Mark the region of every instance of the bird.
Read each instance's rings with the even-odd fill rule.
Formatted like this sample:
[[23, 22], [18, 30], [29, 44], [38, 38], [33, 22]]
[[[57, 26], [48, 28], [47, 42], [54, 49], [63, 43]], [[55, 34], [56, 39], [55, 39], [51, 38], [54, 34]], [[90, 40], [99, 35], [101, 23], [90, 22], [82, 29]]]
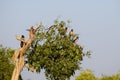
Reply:
[[80, 37], [76, 37], [73, 41], [73, 43], [74, 43], [78, 42], [79, 38]]
[[26, 43], [25, 42], [25, 36], [23, 35], [21, 35], [21, 39], [20, 37], [21, 40], [20, 45], [21, 49]]
[[71, 31], [70, 30], [69, 34], [71, 37], [74, 33], [72, 28]]
[[63, 27], [60, 31], [60, 34], [63, 35], [65, 35], [67, 31], [68, 28], [66, 26], [64, 29]]
[[49, 31], [53, 29], [55, 26], [56, 25], [53, 25], [49, 27], [47, 33], [49, 33]]

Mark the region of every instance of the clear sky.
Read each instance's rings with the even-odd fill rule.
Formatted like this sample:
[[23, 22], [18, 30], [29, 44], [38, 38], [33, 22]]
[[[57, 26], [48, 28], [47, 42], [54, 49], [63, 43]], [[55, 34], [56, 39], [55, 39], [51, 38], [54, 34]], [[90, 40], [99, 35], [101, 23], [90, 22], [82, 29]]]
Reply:
[[[117, 73], [120, 69], [120, 0], [0, 0], [0, 43], [4, 46], [10, 47], [16, 49], [19, 47], [19, 42], [15, 40], [15, 36], [16, 34], [20, 35], [23, 34], [27, 36], [27, 32], [24, 30], [31, 26], [41, 22], [46, 26], [50, 26], [53, 22], [58, 16], [61, 16], [60, 20], [68, 20], [68, 19], [72, 21], [71, 26], [70, 28], [74, 28], [75, 32], [80, 34], [80, 39], [79, 44], [83, 46], [84, 46], [85, 50], [90, 50], [94, 53], [92, 53], [92, 57], [91, 59], [85, 58], [81, 65], [84, 69], [88, 69], [86, 68], [93, 70], [96, 75], [96, 76], [100, 76], [101, 74], [110, 75]], [[44, 71], [41, 72], [41, 74], [32, 73], [27, 71], [24, 67], [22, 74], [23, 79], [25, 80], [29, 79], [34, 80], [45, 80]], [[79, 74], [79, 71], [77, 71], [75, 76]], [[74, 80], [74, 77], [70, 79]]]

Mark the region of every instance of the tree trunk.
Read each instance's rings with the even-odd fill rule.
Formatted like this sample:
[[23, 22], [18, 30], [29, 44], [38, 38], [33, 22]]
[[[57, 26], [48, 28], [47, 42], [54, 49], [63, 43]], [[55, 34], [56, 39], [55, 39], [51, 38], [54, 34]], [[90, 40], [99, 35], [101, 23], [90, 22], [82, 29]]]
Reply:
[[[26, 41], [25, 45], [17, 50], [16, 49], [13, 56], [13, 60], [15, 63], [15, 68], [14, 68], [11, 80], [18, 80], [19, 78], [19, 76], [25, 64], [24, 62], [25, 58], [24, 53], [27, 51], [34, 40], [35, 32], [38, 28], [34, 29], [32, 26], [28, 31], [29, 31], [29, 38], [27, 42]], [[18, 37], [15, 38], [18, 40], [23, 41], [19, 38], [19, 40]], [[29, 67], [27, 64], [28, 67], [26, 68], [30, 68]]]

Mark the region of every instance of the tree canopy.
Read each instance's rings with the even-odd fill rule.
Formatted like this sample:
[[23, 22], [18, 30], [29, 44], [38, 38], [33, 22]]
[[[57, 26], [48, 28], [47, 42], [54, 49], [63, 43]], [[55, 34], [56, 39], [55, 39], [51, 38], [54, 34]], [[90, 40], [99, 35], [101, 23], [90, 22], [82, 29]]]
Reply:
[[[9, 48], [4, 48], [1, 44], [0, 47], [0, 80], [10, 80], [10, 79], [12, 75], [12, 73], [14, 66], [12, 62], [11, 57], [14, 51], [15, 50], [13, 50]], [[19, 80], [23, 80], [22, 79], [20, 74]]]
[[84, 71], [80, 73], [80, 75], [76, 77], [76, 80], [97, 80], [97, 79], [93, 73], [92, 71], [87, 69], [87, 70]]
[[[75, 71], [80, 69], [80, 63], [83, 59], [83, 55], [84, 57], [85, 53], [83, 53], [83, 47], [77, 44], [78, 36], [80, 35], [74, 33], [71, 34], [68, 30], [69, 27], [65, 25], [67, 24], [67, 23], [63, 21], [55, 21], [55, 23], [48, 28], [47, 29], [41, 24], [39, 25], [39, 29], [36, 33], [36, 37], [33, 43], [30, 48], [26, 53], [29, 65], [33, 66], [36, 70], [38, 72], [40, 72], [41, 69], [43, 69], [45, 70], [45, 74], [47, 78], [47, 79], [52, 80], [63, 80], [70, 79], [70, 76], [75, 74]], [[72, 28], [71, 30], [73, 30]]]
[[93, 72], [93, 71], [87, 69], [87, 70], [82, 71], [80, 74], [80, 75], [77, 76], [75, 80], [120, 80], [120, 73], [115, 74], [110, 76], [106, 75], [102, 75], [101, 77], [96, 77]]
[[[5, 49], [1, 47], [1, 55], [2, 55], [0, 63], [3, 65], [9, 64], [11, 67], [8, 68], [8, 65], [6, 68], [11, 69], [8, 71], [12, 71], [14, 72], [13, 73], [12, 79], [14, 80], [18, 79], [20, 72], [21, 72], [23, 67], [25, 66], [32, 71], [37, 70], [35, 71], [39, 73], [43, 68], [45, 71], [46, 79], [51, 80], [69, 80], [71, 76], [75, 74], [75, 71], [80, 69], [81, 68], [80, 65], [82, 60], [83, 62], [83, 57], [85, 56], [89, 56], [90, 54], [89, 50], [87, 53], [85, 53], [83, 52], [83, 48], [82, 46], [78, 44], [79, 36], [80, 35], [76, 34], [74, 30], [69, 28], [68, 26], [69, 20], [68, 23], [61, 21], [55, 20], [55, 23], [46, 29], [46, 27], [41, 24], [35, 29], [32, 27], [28, 30], [29, 32], [29, 40], [26, 41], [28, 42], [23, 41], [23, 39], [17, 36], [16, 35], [16, 39], [22, 42], [23, 42], [24, 45], [15, 51], [11, 49]], [[14, 71], [13, 70], [13, 65], [14, 63], [16, 67], [15, 66]], [[1, 73], [2, 77], [1, 77], [2, 79], [5, 75], [2, 74], [4, 73]], [[18, 77], [15, 77], [16, 73], [16, 71], [18, 72], [17, 75]], [[2, 69], [2, 67], [1, 66], [1, 71], [4, 70], [8, 70], [6, 69]], [[6, 54], [7, 52], [7, 56], [5, 56], [4, 52], [4, 50]], [[6, 63], [2, 63], [3, 61], [4, 59]], [[11, 58], [11, 57], [13, 56], [13, 62]], [[11, 76], [11, 72], [7, 72], [10, 74]], [[14, 56], [13, 54], [14, 52]], [[25, 59], [25, 63], [24, 61]], [[19, 63], [20, 61], [21, 63]], [[18, 64], [20, 65], [17, 65]], [[22, 67], [21, 65], [22, 64]]]

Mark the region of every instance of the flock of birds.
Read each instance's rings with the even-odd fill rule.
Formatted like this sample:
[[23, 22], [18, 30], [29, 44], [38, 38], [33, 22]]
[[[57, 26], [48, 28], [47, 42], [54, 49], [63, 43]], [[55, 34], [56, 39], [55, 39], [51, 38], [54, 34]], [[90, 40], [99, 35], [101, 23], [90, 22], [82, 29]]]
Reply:
[[[59, 25], [58, 31], [59, 31], [61, 35], [65, 35], [67, 32], [68, 28], [63, 26], [64, 25], [60, 24]], [[72, 41], [73, 43], [77, 43], [79, 39], [79, 37], [77, 35]], [[54, 29], [55, 26], [58, 26], [56, 25], [53, 25], [49, 27], [47, 33], [48, 33], [53, 29]], [[74, 30], [72, 28], [69, 33], [69, 35], [70, 37], [74, 35]]]

